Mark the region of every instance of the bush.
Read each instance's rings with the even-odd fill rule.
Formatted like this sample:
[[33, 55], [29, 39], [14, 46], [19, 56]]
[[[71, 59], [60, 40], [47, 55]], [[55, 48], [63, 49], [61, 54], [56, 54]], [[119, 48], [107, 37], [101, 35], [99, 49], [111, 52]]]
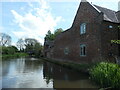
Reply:
[[15, 46], [11, 46], [5, 47], [7, 46], [2, 46], [2, 53], [3, 55], [14, 54], [17, 52], [18, 52], [18, 50]]
[[8, 48], [4, 46], [3, 48], [2, 46], [2, 54], [8, 54]]
[[104, 88], [108, 87], [115, 88], [120, 88], [120, 66], [116, 64], [106, 62], [102, 62], [98, 64], [91, 69], [90, 72], [91, 79], [93, 80], [102, 87]]

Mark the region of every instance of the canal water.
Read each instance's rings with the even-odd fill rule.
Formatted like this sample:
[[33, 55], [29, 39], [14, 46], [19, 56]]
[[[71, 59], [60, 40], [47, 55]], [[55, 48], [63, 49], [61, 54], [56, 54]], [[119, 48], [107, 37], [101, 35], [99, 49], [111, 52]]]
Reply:
[[96, 86], [89, 80], [89, 76], [80, 72], [73, 70], [57, 65], [47, 62], [43, 60], [32, 58], [18, 58], [16, 59], [2, 60], [2, 88], [94, 88], [98, 87]]

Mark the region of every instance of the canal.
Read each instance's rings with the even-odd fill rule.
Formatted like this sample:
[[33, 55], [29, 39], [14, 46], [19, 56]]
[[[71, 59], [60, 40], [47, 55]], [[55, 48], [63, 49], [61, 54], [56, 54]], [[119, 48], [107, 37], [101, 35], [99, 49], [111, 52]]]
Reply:
[[57, 65], [38, 59], [32, 58], [18, 58], [16, 59], [2, 60], [2, 88], [96, 88], [97, 86], [93, 84], [93, 82], [89, 80], [89, 76], [80, 72], [73, 70]]

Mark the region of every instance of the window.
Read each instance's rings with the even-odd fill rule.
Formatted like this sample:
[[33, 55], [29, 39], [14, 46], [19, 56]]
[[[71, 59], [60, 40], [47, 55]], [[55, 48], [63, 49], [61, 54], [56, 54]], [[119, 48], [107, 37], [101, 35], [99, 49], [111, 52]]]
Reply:
[[86, 23], [82, 23], [80, 26], [80, 34], [82, 34], [86, 33]]
[[86, 56], [86, 45], [85, 44], [81, 44], [80, 47], [80, 56]]
[[113, 28], [113, 26], [111, 25], [109, 25], [109, 28]]
[[69, 48], [65, 48], [64, 50], [64, 54], [67, 55], [69, 54]]

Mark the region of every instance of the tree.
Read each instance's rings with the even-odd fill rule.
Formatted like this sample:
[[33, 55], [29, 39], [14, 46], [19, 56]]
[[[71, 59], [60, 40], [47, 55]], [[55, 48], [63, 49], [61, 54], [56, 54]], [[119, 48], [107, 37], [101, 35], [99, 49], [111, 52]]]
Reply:
[[50, 41], [54, 40], [55, 36], [54, 38], [54, 34], [52, 34], [50, 30], [49, 30], [46, 35], [45, 38], [45, 40], [49, 40]]
[[34, 47], [34, 53], [36, 57], [40, 57], [38, 56], [42, 55], [42, 51], [43, 47], [42, 44], [38, 43], [36, 43]]
[[56, 37], [58, 35], [62, 32], [63, 32], [63, 29], [61, 28], [57, 29], [53, 32], [55, 33], [53, 35], [50, 30], [48, 31], [45, 37], [45, 42], [46, 40], [49, 41], [53, 41]]
[[19, 50], [14, 46], [9, 46], [7, 47], [8, 51], [8, 54], [14, 54]]
[[8, 48], [4, 46], [2, 46], [2, 54], [8, 54]]
[[22, 50], [23, 52], [25, 45], [25, 43], [23, 39], [22, 38], [18, 40], [17, 42], [17, 46], [21, 52]]
[[25, 46], [31, 45], [29, 46], [31, 46], [35, 45], [38, 41], [36, 39], [30, 38], [26, 38], [25, 41]]
[[18, 48], [16, 46], [12, 46], [11, 45], [12, 49], [14, 49], [15, 52], [18, 52]]
[[26, 38], [25, 41], [25, 52], [29, 54], [29, 55], [33, 55], [37, 57], [39, 57], [41, 53], [42, 49], [42, 45], [35, 39], [31, 38]]
[[62, 28], [58, 28], [60, 29], [56, 29], [54, 32], [54, 35], [55, 37], [61, 33], [62, 31], [63, 33], [63, 29]]
[[18, 53], [18, 51], [17, 47], [13, 46], [11, 46], [5, 47], [7, 46], [2, 46], [2, 54], [15, 54], [17, 51]]
[[9, 35], [4, 33], [0, 33], [0, 46], [9, 46], [11, 43], [11, 36], [9, 36]]

